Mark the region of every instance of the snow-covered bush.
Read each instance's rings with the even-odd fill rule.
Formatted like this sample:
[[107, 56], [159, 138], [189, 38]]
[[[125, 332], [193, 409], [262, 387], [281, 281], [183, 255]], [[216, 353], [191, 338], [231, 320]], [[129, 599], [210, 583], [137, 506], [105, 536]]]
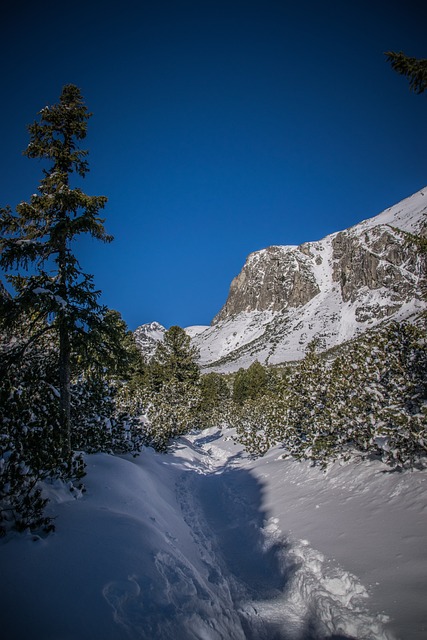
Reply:
[[322, 466], [335, 459], [349, 456], [355, 451], [378, 455], [390, 466], [411, 466], [427, 452], [427, 346], [424, 328], [408, 323], [391, 322], [379, 330], [372, 331], [346, 345], [334, 359], [322, 357], [316, 352], [316, 343], [310, 344], [305, 357], [292, 371], [287, 382], [277, 394], [244, 402], [240, 408], [236, 407], [232, 421], [236, 427], [239, 439], [250, 453], [263, 454], [272, 444], [281, 443], [288, 453], [298, 459], [308, 459]]
[[71, 488], [75, 485], [79, 490], [84, 472], [84, 462], [81, 453], [99, 451], [125, 453], [139, 451], [142, 445], [142, 434], [137, 418], [130, 414], [124, 400], [126, 383], [117, 379], [107, 367], [95, 366], [89, 369], [86, 361], [75, 355], [73, 368], [74, 374], [71, 386], [71, 461], [63, 453], [57, 366], [58, 351], [47, 324], [28, 315], [20, 317], [20, 322], [11, 329], [2, 328], [0, 335], [0, 524], [4, 531], [12, 527], [21, 530], [27, 528], [51, 528], [51, 522], [42, 514], [46, 502], [41, 491], [43, 481], [53, 478], [63, 479]]
[[83, 374], [71, 386], [71, 417], [72, 427], [71, 434], [73, 450], [83, 451], [88, 453], [92, 453], [100, 451], [114, 453], [139, 453], [143, 444], [143, 438], [139, 422], [135, 414], [129, 412], [120, 393], [120, 387], [126, 386], [94, 374]]
[[200, 392], [197, 386], [183, 382], [171, 381], [166, 383], [157, 391], [147, 392], [147, 402], [145, 415], [146, 419], [145, 428], [145, 443], [159, 451], [165, 451], [171, 440], [190, 431], [194, 428], [200, 427], [198, 410], [200, 405]]
[[236, 429], [236, 434], [237, 440], [243, 444], [248, 452], [253, 455], [263, 455], [273, 446], [282, 440], [284, 432], [286, 432], [288, 416], [288, 406], [287, 401], [283, 398], [267, 395], [261, 396], [257, 399], [249, 399], [239, 405], [235, 405], [229, 419], [230, 425]]
[[160, 451], [165, 451], [170, 441], [174, 438], [200, 426], [201, 393], [200, 388], [200, 372], [196, 362], [198, 354], [197, 350], [191, 346], [189, 337], [181, 327], [173, 326], [164, 334], [164, 340], [158, 344], [155, 354], [149, 364], [142, 392], [144, 406], [144, 440], [146, 444]]
[[425, 337], [425, 329], [408, 323], [392, 322], [380, 331], [367, 334], [353, 344], [335, 363], [336, 374], [339, 378], [337, 403], [334, 420], [337, 431], [345, 434], [346, 440], [360, 450], [381, 453], [384, 461], [392, 465], [413, 465], [419, 457], [426, 454], [427, 428], [427, 345]]
[[217, 373], [212, 372], [201, 376], [200, 381], [200, 402], [198, 410], [200, 424], [205, 427], [226, 425], [229, 421], [230, 409], [230, 389], [225, 376]]
[[5, 331], [0, 334], [0, 349], [2, 358], [0, 376], [0, 531], [4, 532], [11, 527], [21, 530], [29, 527], [51, 529], [51, 522], [42, 514], [46, 501], [41, 494], [41, 480], [54, 475], [60, 476], [64, 472], [65, 462], [61, 456], [58, 401], [52, 371], [54, 355], [51, 345], [46, 337], [40, 337], [38, 343], [28, 343], [23, 351], [27, 337], [24, 324], [20, 340]]

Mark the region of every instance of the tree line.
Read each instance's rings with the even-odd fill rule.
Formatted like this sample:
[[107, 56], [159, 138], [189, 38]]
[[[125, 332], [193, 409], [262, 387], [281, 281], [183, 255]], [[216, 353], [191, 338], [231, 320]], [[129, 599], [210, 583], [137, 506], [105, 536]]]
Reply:
[[178, 437], [194, 429], [228, 426], [235, 430], [235, 439], [242, 444], [250, 455], [263, 456], [272, 446], [279, 446], [283, 456], [309, 461], [324, 468], [332, 461], [359, 455], [378, 458], [393, 468], [413, 467], [427, 452], [427, 371], [426, 314], [420, 314], [416, 324], [409, 322], [387, 322], [335, 350], [321, 354], [317, 339], [310, 343], [304, 358], [300, 361], [280, 367], [263, 366], [257, 361], [231, 374], [207, 373], [201, 375], [197, 366], [197, 354], [184, 330], [171, 326], [133, 389], [132, 399], [136, 413], [144, 416], [144, 442], [162, 452]]

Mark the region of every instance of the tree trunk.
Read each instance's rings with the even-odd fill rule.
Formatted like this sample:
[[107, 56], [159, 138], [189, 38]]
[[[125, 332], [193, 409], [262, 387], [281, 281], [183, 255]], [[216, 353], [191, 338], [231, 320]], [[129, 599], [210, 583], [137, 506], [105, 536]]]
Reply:
[[[71, 443], [71, 393], [70, 389], [71, 373], [71, 349], [69, 331], [69, 323], [67, 318], [65, 309], [63, 307], [58, 314], [59, 350], [59, 379], [61, 432], [60, 438], [62, 454], [66, 463], [68, 472], [71, 473], [71, 460], [72, 456]], [[67, 290], [67, 278], [66, 273], [67, 251], [66, 238], [65, 234], [61, 241], [58, 254], [59, 295], [65, 303], [68, 299]], [[63, 219], [67, 215], [63, 212]]]
[[60, 399], [61, 421], [61, 444], [62, 452], [67, 464], [68, 470], [71, 471], [71, 427], [70, 410], [71, 404], [70, 381], [71, 377], [70, 354], [70, 342], [69, 338], [68, 327], [62, 313], [59, 322], [59, 383]]

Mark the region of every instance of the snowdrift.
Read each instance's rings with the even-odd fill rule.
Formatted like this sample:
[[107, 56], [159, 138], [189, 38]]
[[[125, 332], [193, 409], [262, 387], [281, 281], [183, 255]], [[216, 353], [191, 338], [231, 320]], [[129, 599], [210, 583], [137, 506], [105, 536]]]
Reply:
[[145, 449], [139, 458], [115, 457], [102, 454], [88, 456], [87, 492], [78, 500], [72, 499], [62, 486], [50, 486], [51, 510], [56, 517], [56, 533], [45, 538], [27, 533], [0, 541], [1, 580], [1, 634], [6, 640], [117, 640], [121, 639], [198, 640], [297, 640], [335, 638], [422, 640], [426, 635], [427, 616], [425, 609], [427, 574], [425, 470], [392, 474], [378, 461], [358, 461], [332, 467], [326, 474], [303, 463], [282, 459], [281, 449], [274, 449], [265, 457], [252, 461], [234, 444], [230, 434], [213, 429], [181, 439], [167, 456]]

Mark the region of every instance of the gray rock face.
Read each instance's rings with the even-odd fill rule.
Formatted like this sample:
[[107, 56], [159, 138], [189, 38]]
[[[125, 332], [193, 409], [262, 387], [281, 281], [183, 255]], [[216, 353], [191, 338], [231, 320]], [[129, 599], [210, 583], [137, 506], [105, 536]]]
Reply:
[[257, 311], [280, 311], [290, 307], [299, 307], [310, 301], [320, 290], [310, 264], [311, 260], [307, 244], [300, 247], [290, 247], [272, 246], [250, 255], [239, 275], [232, 281], [227, 301], [211, 324], [215, 324], [228, 317], [237, 315], [242, 312]]
[[420, 271], [420, 258], [412, 245], [407, 243], [404, 233], [383, 226], [379, 226], [357, 235], [348, 231], [338, 233], [332, 240], [333, 254], [333, 280], [340, 283], [343, 302], [355, 302], [363, 287], [373, 290], [384, 288], [388, 290], [390, 299], [402, 302], [419, 295], [417, 284]]
[[[421, 274], [424, 270], [422, 257], [401, 230], [384, 223], [366, 228], [361, 225], [328, 237], [332, 252], [329, 260], [332, 276], [328, 286], [333, 287], [334, 283], [338, 283], [343, 303], [361, 303], [355, 310], [355, 320], [361, 323], [373, 318], [379, 319], [391, 316], [402, 304], [415, 298], [420, 299], [422, 292]], [[232, 281], [226, 303], [214, 319], [212, 325], [245, 312], [262, 311], [283, 312], [289, 309], [302, 307], [321, 292], [320, 268], [324, 259], [325, 240], [314, 243], [306, 243], [297, 247], [275, 246], [250, 254], [240, 274]], [[366, 304], [366, 291], [386, 292], [387, 304]]]
[[[412, 321], [427, 308], [426, 254], [419, 251], [408, 234], [427, 235], [427, 187], [381, 213], [348, 229], [299, 246], [273, 246], [250, 254], [240, 274], [232, 281], [227, 301], [210, 326], [191, 333], [193, 345], [200, 351], [200, 364], [205, 370], [236, 371], [241, 367], [247, 367], [256, 360], [273, 365], [295, 361], [303, 357], [309, 343], [315, 338], [321, 350], [334, 348], [391, 319]], [[163, 338], [164, 329], [154, 324], [139, 328], [137, 338], [146, 352], [154, 348], [156, 340]]]

